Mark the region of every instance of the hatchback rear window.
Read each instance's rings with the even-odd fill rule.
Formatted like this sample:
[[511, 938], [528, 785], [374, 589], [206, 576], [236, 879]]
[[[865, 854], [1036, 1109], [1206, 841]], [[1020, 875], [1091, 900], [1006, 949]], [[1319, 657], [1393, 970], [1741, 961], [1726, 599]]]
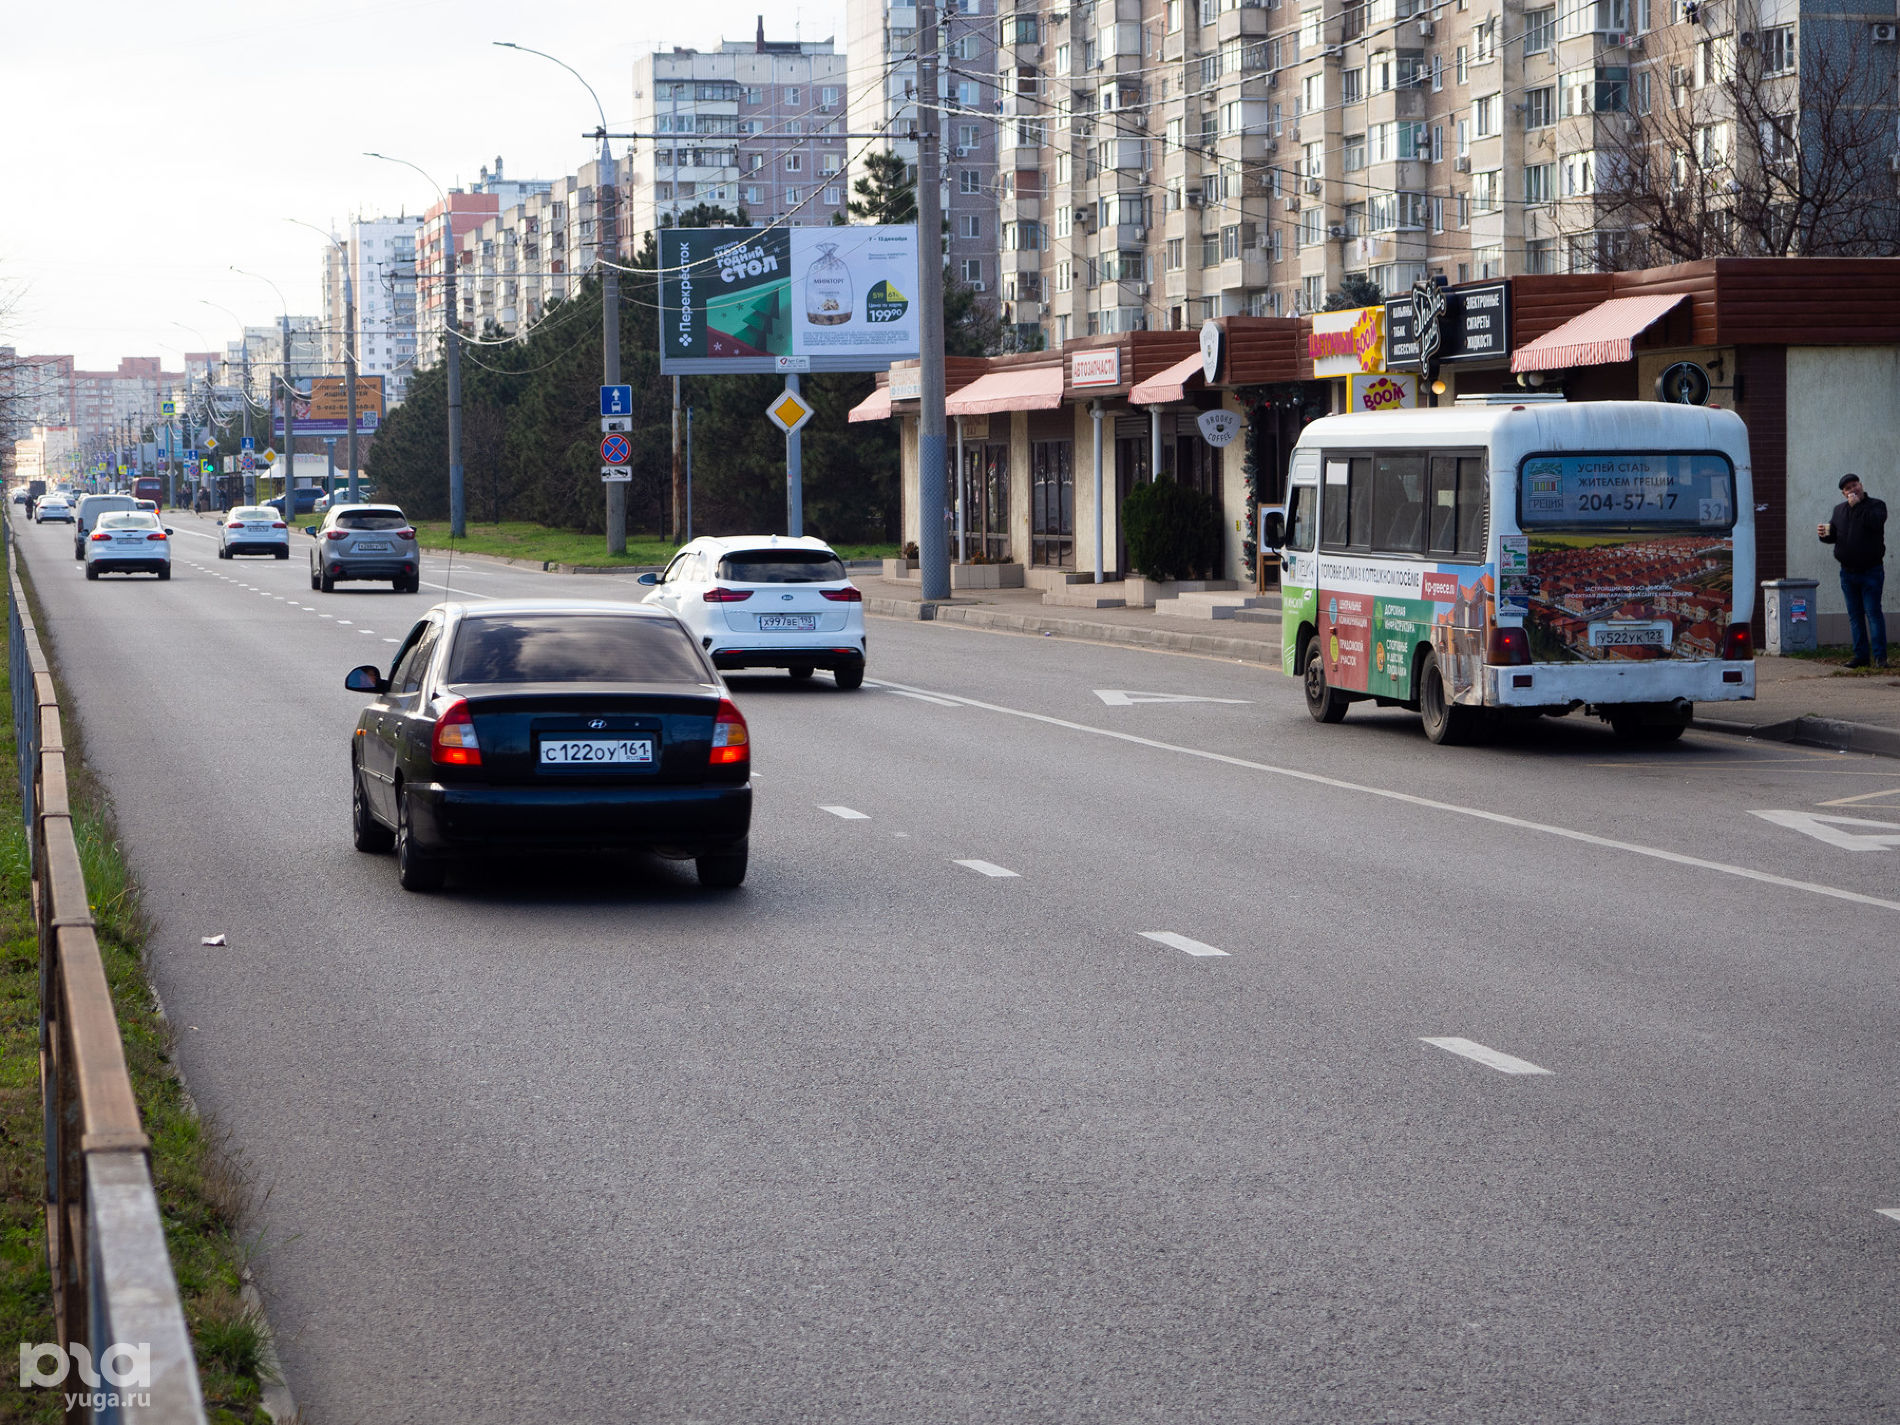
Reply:
[[339, 528], [369, 531], [385, 531], [407, 528], [410, 521], [398, 510], [346, 510], [337, 512], [334, 524]]
[[708, 676], [689, 635], [673, 620], [605, 614], [541, 614], [514, 616], [470, 617], [460, 625], [449, 660], [447, 681], [451, 683], [615, 682], [707, 682]]
[[773, 549], [732, 553], [722, 558], [718, 566], [717, 577], [738, 582], [763, 583], [802, 583], [843, 581], [848, 577], [843, 562], [830, 551]]

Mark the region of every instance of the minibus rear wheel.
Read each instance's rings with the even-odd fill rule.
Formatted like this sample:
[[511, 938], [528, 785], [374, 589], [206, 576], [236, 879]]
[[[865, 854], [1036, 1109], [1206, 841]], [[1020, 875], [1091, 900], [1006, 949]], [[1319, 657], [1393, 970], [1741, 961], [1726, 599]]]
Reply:
[[1431, 742], [1438, 745], [1455, 745], [1471, 741], [1476, 731], [1480, 714], [1477, 710], [1454, 703], [1449, 696], [1435, 650], [1428, 650], [1421, 660], [1416, 682], [1420, 710], [1425, 733]]

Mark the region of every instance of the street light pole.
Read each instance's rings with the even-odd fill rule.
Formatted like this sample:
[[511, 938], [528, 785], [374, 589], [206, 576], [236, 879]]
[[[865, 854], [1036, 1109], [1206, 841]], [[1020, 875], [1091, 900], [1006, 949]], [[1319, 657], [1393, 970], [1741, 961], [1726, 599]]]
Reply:
[[[543, 57], [565, 69], [585, 87], [596, 104], [600, 122], [598, 133], [600, 144], [596, 187], [598, 214], [597, 261], [600, 270], [603, 307], [603, 386], [618, 386], [621, 382], [618, 268], [614, 265], [619, 256], [617, 213], [618, 200], [616, 176], [604, 111], [593, 88], [575, 69], [550, 54], [509, 42], [493, 42], [497, 46]], [[605, 485], [607, 551], [611, 554], [625, 554], [629, 486], [614, 480]]]
[[947, 598], [952, 594], [945, 525], [946, 433], [943, 291], [943, 246], [941, 237], [939, 31], [937, 0], [925, 0], [919, 8], [918, 87], [919, 124], [916, 207], [917, 227], [920, 361], [919, 456], [919, 545], [921, 593], [926, 600]]

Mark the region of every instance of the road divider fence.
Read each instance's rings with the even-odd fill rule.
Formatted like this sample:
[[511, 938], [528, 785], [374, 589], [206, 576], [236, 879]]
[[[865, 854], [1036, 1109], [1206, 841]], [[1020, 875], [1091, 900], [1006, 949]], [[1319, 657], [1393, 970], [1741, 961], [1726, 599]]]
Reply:
[[[40, 952], [39, 1053], [44, 1116], [46, 1245], [53, 1288], [55, 1344], [71, 1368], [61, 1373], [68, 1421], [138, 1421], [142, 1425], [202, 1425], [206, 1418], [195, 1359], [167, 1246], [151, 1172], [148, 1140], [143, 1130], [93, 918], [71, 811], [64, 726], [49, 665], [26, 600], [9, 520], [5, 525], [10, 685], [21, 793], [30, 857], [32, 907]], [[27, 1349], [38, 1343], [21, 1343], [23, 1387]]]

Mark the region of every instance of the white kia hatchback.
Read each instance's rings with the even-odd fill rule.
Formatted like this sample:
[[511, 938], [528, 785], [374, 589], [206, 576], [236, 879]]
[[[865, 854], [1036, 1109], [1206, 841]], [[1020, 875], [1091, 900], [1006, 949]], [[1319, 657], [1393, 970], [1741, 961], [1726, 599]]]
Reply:
[[862, 594], [850, 581], [842, 559], [820, 539], [779, 536], [700, 538], [681, 549], [663, 572], [642, 574], [638, 582], [651, 588], [644, 601], [677, 614], [720, 670], [784, 667], [794, 679], [809, 678], [816, 669], [830, 670], [839, 689], [856, 689], [863, 683], [866, 655]]

